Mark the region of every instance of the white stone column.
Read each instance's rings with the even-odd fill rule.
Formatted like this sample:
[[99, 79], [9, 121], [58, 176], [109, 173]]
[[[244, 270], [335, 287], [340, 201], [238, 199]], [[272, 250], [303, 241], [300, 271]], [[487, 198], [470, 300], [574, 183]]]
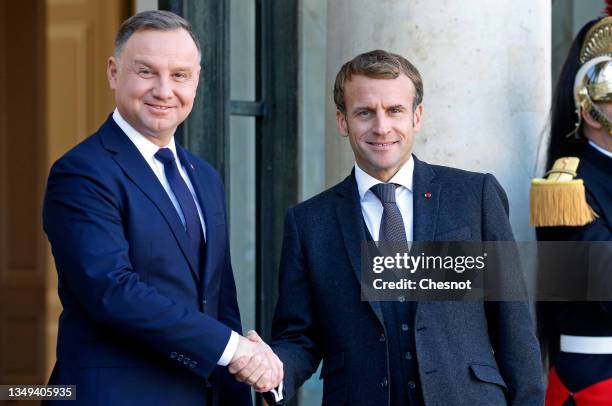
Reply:
[[335, 75], [342, 64], [359, 53], [378, 48], [401, 54], [415, 64], [422, 74], [424, 82], [424, 121], [422, 130], [417, 136], [414, 152], [420, 159], [433, 163], [494, 174], [508, 193], [511, 206], [511, 220], [517, 239], [532, 239], [532, 231], [528, 224], [528, 194], [529, 182], [534, 173], [538, 141], [545, 128], [550, 106], [551, 3], [547, 1], [517, 0], [512, 2], [483, 0], [332, 0], [328, 2], [327, 28], [326, 184], [330, 186], [345, 177], [353, 164], [353, 156], [347, 140], [337, 135], [332, 90]]

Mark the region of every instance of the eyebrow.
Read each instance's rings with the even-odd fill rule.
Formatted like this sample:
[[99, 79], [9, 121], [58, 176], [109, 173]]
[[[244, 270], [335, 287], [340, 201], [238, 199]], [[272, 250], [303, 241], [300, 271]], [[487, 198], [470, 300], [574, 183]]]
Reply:
[[363, 106], [357, 106], [352, 110], [356, 111], [371, 110], [375, 110], [375, 108], [371, 106], [365, 105], [361, 105]]
[[[195, 68], [188, 66], [177, 66], [179, 67], [174, 67], [169, 70], [176, 72], [177, 71], [191, 71]], [[150, 63], [144, 60], [135, 59], [134, 62], [135, 65], [143, 65], [148, 68], [154, 68]]]
[[[371, 106], [365, 105], [361, 105], [363, 106], [359, 106], [355, 107], [353, 111], [356, 113], [364, 110], [371, 111], [375, 110], [375, 108]], [[407, 110], [406, 106], [402, 104], [395, 104], [389, 106], [385, 108], [385, 110], [394, 109]]]
[[136, 59], [135, 61], [134, 59], [134, 64], [138, 64], [148, 66], [146, 67], [151, 67], [150, 63], [146, 61], [142, 60], [140, 60]]

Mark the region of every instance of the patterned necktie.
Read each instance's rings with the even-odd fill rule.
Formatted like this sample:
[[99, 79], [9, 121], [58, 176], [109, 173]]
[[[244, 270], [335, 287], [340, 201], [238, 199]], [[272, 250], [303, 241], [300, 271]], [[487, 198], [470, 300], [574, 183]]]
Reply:
[[379, 234], [378, 241], [395, 241], [407, 243], [407, 239], [403, 220], [395, 199], [395, 192], [397, 185], [392, 183], [378, 183], [369, 189], [376, 195], [383, 205], [383, 211]]
[[186, 231], [190, 239], [192, 253], [197, 262], [198, 272], [200, 269], [200, 261], [203, 253], [202, 249], [204, 244], [202, 229], [199, 216], [195, 202], [191, 193], [186, 183], [180, 174], [175, 159], [173, 152], [167, 148], [162, 148], [154, 155], [158, 160], [164, 164], [164, 171], [169, 184], [178, 202], [185, 220], [185, 225]]

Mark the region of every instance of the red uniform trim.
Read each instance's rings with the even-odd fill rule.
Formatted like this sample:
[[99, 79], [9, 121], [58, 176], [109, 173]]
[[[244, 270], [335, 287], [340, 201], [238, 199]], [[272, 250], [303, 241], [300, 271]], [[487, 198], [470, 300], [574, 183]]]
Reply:
[[549, 374], [548, 384], [545, 403], [546, 406], [562, 406], [571, 396], [577, 406], [608, 406], [612, 405], [612, 378], [607, 379], [594, 384], [577, 392], [572, 394], [561, 381], [554, 367]]

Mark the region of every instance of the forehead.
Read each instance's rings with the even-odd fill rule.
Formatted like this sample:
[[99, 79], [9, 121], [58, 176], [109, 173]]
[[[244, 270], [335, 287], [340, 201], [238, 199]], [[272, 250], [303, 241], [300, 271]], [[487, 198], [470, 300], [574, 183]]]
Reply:
[[132, 34], [122, 48], [120, 58], [126, 57], [156, 61], [157, 59], [168, 60], [185, 63], [199, 63], [199, 54], [196, 45], [188, 32], [183, 29], [164, 31], [147, 29], [143, 29]]
[[415, 87], [411, 80], [404, 74], [400, 74], [397, 78], [392, 79], [378, 78], [372, 78], [362, 75], [353, 75], [349, 81], [345, 82], [344, 88], [345, 102], [348, 109], [351, 106], [364, 104], [368, 105], [381, 103], [385, 105], [395, 105], [400, 104], [408, 106], [412, 103], [415, 93]]

